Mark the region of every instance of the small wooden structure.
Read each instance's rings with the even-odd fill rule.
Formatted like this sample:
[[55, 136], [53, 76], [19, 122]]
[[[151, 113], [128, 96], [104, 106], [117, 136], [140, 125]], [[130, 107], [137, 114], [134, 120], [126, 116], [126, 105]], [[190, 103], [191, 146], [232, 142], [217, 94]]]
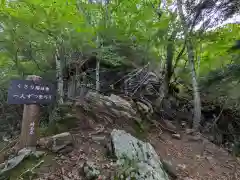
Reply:
[[[24, 107], [23, 114], [21, 131], [20, 140], [20, 147], [22, 148], [26, 147], [34, 149], [36, 148], [37, 138], [37, 134], [36, 132], [38, 131], [40, 115], [40, 105], [38, 104], [32, 104], [26, 105], [25, 103]], [[41, 77], [33, 75], [34, 76], [29, 76], [28, 75], [27, 80], [40, 81], [41, 79]]]
[[55, 101], [55, 89], [54, 85], [48, 82], [44, 81], [41, 77], [34, 75], [29, 75], [26, 80], [16, 80], [16, 79], [11, 81], [8, 90], [8, 104], [24, 104], [24, 108], [23, 112], [21, 132], [20, 139], [20, 148], [30, 148], [35, 150], [37, 141], [37, 135], [39, 126], [40, 114], [40, 104], [49, 104]]

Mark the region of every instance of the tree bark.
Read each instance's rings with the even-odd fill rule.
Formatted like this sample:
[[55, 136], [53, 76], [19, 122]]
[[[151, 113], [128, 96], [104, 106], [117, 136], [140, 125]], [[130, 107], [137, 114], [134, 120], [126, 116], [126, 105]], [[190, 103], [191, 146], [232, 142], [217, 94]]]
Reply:
[[101, 60], [97, 59], [96, 64], [96, 91], [99, 92], [100, 90], [100, 80], [99, 76], [100, 66], [100, 61]]
[[174, 42], [177, 32], [178, 31], [174, 30], [168, 40], [167, 51], [166, 53], [167, 57], [165, 63], [164, 70], [165, 72], [163, 76], [164, 76], [164, 79], [162, 84], [159, 89], [159, 96], [156, 101], [156, 103], [155, 103], [158, 108], [161, 108], [162, 102], [165, 97], [168, 96], [169, 91], [169, 87], [171, 79], [173, 72], [173, 66], [174, 48]]
[[186, 39], [187, 52], [189, 65], [191, 71], [192, 77], [192, 82], [194, 97], [194, 111], [193, 124], [193, 128], [197, 130], [199, 127], [201, 119], [201, 105], [200, 96], [196, 74], [194, 63], [194, 52], [193, 45], [190, 38], [189, 39], [190, 34], [188, 33], [188, 29], [186, 21], [184, 15], [182, 7], [182, 0], [177, 0], [177, 6], [179, 14], [183, 28], [184, 32], [184, 35]]
[[168, 41], [167, 50], [166, 67], [165, 83], [166, 83], [166, 91], [167, 95], [169, 91], [169, 87], [172, 75], [174, 71], [173, 61], [175, 48], [174, 46], [174, 42], [177, 32], [178, 31], [174, 30], [171, 35]]
[[55, 59], [56, 63], [56, 76], [57, 80], [58, 94], [58, 102], [59, 104], [63, 104], [64, 92], [63, 76], [62, 71], [61, 61], [58, 49], [56, 49]]
[[87, 79], [86, 74], [84, 71], [81, 75], [82, 79], [82, 82], [80, 83], [82, 83], [80, 87], [80, 98], [83, 99], [87, 92], [88, 91], [87, 86]]

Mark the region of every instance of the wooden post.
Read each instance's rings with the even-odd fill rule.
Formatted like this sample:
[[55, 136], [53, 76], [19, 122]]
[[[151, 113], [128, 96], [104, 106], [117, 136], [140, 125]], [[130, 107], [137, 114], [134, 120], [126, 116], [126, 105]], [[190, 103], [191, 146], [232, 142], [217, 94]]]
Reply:
[[[23, 114], [21, 131], [20, 140], [20, 147], [23, 148], [30, 148], [34, 149], [36, 148], [37, 140], [37, 135], [36, 133], [39, 126], [40, 111], [40, 107], [39, 104], [34, 104], [26, 105], [25, 103], [24, 107]], [[41, 79], [41, 77], [33, 75], [31, 75], [27, 77], [27, 80], [40, 81]]]

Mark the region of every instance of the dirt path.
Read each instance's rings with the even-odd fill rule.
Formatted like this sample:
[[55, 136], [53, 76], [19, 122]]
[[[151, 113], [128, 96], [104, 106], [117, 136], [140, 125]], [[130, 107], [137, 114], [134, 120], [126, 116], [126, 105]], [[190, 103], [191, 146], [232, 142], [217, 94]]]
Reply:
[[228, 152], [223, 149], [218, 147], [204, 138], [199, 138], [184, 134], [181, 139], [173, 139], [172, 136], [166, 133], [161, 134], [161, 139], [157, 133], [150, 133], [149, 136], [149, 140], [153, 145], [155, 149], [162, 158], [172, 163], [173, 167], [175, 168], [177, 173], [179, 177], [178, 179], [191, 178], [194, 180], [235, 180], [240, 179], [240, 161], [238, 160], [236, 161]]
[[[172, 136], [166, 133], [161, 134], [161, 138], [159, 137], [158, 132], [153, 132], [148, 134], [148, 139], [162, 159], [166, 160], [172, 163], [172, 167], [175, 169], [179, 180], [234, 180], [234, 175], [236, 180], [240, 178], [240, 162], [237, 163], [227, 152], [206, 140], [203, 141], [196, 138], [193, 140], [192, 136], [184, 135], [183, 134], [182, 139], [173, 139]], [[106, 157], [106, 150], [105, 146], [108, 135], [111, 129], [102, 129], [97, 126], [96, 129], [91, 131], [87, 130], [81, 130], [77, 129], [72, 132], [74, 136], [76, 143], [74, 150], [70, 153], [66, 155], [61, 155], [54, 160], [57, 165], [55, 169], [50, 172], [45, 172], [40, 179], [59, 180], [78, 180], [85, 179], [81, 169], [82, 164], [87, 160], [95, 163], [101, 171], [102, 175], [100, 179], [111, 179], [115, 168], [113, 162]]]
[[74, 150], [68, 154], [60, 155], [54, 158], [54, 162], [55, 169], [50, 171], [41, 167], [38, 172], [42, 173], [42, 177], [39, 180], [85, 180], [84, 175], [82, 171], [82, 166], [86, 161], [93, 162], [101, 172], [101, 174], [98, 180], [111, 177], [114, 171], [114, 163], [110, 159], [106, 157], [106, 152], [107, 150], [105, 145], [109, 131], [103, 129], [96, 126], [96, 130], [81, 130], [78, 128], [70, 132], [73, 134], [75, 142]]

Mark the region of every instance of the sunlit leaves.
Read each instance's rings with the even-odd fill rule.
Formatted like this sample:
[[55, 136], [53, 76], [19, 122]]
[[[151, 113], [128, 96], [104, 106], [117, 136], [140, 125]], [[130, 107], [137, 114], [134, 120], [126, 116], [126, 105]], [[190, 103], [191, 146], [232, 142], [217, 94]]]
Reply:
[[232, 46], [235, 42], [235, 40], [240, 39], [240, 26], [237, 24], [230, 24], [223, 27], [207, 33], [202, 37], [204, 41], [201, 41], [202, 48], [201, 57], [201, 61], [200, 72], [204, 75], [210, 71], [219, 68], [223, 67], [225, 65], [230, 63], [233, 59], [232, 55], [233, 54], [228, 51]]
[[[3, 47], [8, 51], [9, 59], [13, 60], [17, 49], [22, 57], [21, 61], [26, 62], [30, 62], [47, 63], [53, 60], [52, 56], [57, 44], [61, 44], [69, 54], [74, 51], [87, 52], [102, 52], [105, 60], [114, 62], [115, 61], [129, 61], [129, 59], [136, 61], [140, 61], [139, 57], [135, 58], [117, 54], [118, 49], [112, 47], [116, 45], [114, 41], [127, 42], [129, 48], [137, 54], [135, 47], [138, 46], [142, 54], [151, 54], [160, 61], [165, 58], [168, 39], [173, 30], [177, 29], [178, 33], [175, 43], [178, 53], [183, 45], [184, 41], [181, 36], [181, 32], [176, 13], [170, 12], [167, 8], [172, 5], [173, 1], [167, 1], [164, 5], [157, 1], [134, 0], [130, 1], [126, 0], [112, 0], [107, 6], [100, 3], [91, 3], [87, 0], [81, 0], [77, 1], [73, 0], [20, 0], [13, 2], [9, 2], [7, 6], [1, 6], [0, 19], [4, 26], [4, 31], [2, 34], [4, 40]], [[207, 71], [206, 67], [220, 66], [220, 61], [217, 61], [218, 57], [226, 55], [226, 50], [234, 40], [239, 37], [238, 25], [219, 29], [215, 31], [204, 34], [201, 41], [197, 41], [199, 37], [193, 35], [192, 39], [197, 42], [195, 44], [198, 54], [199, 44], [202, 44], [203, 50], [201, 53], [201, 66], [202, 72]], [[184, 55], [180, 61], [180, 67], [184, 66], [186, 57]], [[97, 40], [98, 38], [104, 41], [105, 45], [101, 45]], [[36, 69], [31, 63], [26, 67]], [[165, 9], [160, 9], [163, 5]], [[157, 13], [161, 11], [161, 16]]]

